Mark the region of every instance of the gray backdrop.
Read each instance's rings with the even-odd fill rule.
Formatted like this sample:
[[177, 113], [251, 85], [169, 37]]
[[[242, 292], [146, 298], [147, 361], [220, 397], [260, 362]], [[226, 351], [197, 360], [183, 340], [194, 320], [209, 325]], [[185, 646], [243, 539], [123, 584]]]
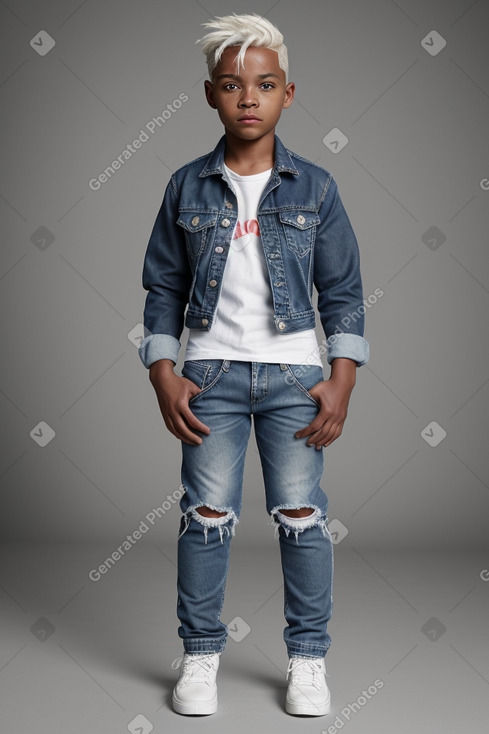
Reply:
[[[348, 724], [347, 734], [484, 731], [489, 717], [488, 564], [489, 469], [487, 460], [488, 354], [487, 350], [489, 163], [487, 139], [489, 6], [487, 0], [272, 0], [255, 2], [126, 0], [9, 0], [0, 3], [1, 188], [2, 258], [0, 265], [2, 450], [0, 468], [0, 606], [0, 729], [11, 734], [196, 732], [247, 734], [250, 730], [334, 734]], [[330, 528], [335, 546], [334, 614], [329, 629], [334, 643], [326, 658], [333, 704], [330, 716], [299, 720], [284, 713], [287, 660], [282, 638], [284, 597], [278, 546], [265, 509], [263, 481], [253, 437], [250, 441], [245, 475], [243, 508], [233, 547], [222, 618], [230, 637], [219, 673], [219, 713], [195, 722], [172, 712], [171, 695], [183, 646], [177, 635], [176, 592], [180, 445], [164, 426], [148, 375], [137, 354], [144, 301], [141, 274], [146, 245], [171, 171], [215, 147], [223, 127], [204, 99], [205, 60], [195, 41], [206, 31], [199, 25], [213, 15], [253, 10], [268, 16], [284, 33], [298, 95], [276, 130], [287, 146], [333, 172], [360, 245], [372, 360], [360, 370], [343, 436], [327, 450], [323, 486], [330, 499]], [[127, 158], [103, 184], [100, 174], [126, 151]], [[129, 537], [123, 556], [115, 551]]]
[[[123, 0], [100, 2], [14, 0], [0, 4], [2, 71], [0, 81], [2, 255], [0, 276], [3, 358], [1, 364], [2, 435], [0, 525], [3, 539], [102, 541], [116, 546], [159, 506], [163, 508], [145, 539], [174, 541], [179, 517], [180, 443], [166, 431], [148, 375], [137, 354], [145, 294], [140, 278], [146, 245], [171, 171], [213, 148], [223, 131], [217, 113], [204, 102], [205, 61], [195, 41], [205, 32], [200, 24], [212, 16], [234, 11], [263, 13], [283, 31], [290, 56], [290, 78], [298, 85], [295, 103], [283, 113], [277, 132], [286, 146], [332, 171], [360, 243], [365, 296], [381, 291], [365, 314], [372, 360], [360, 370], [343, 436], [327, 450], [323, 486], [330, 499], [330, 519], [337, 521], [338, 541], [347, 533], [358, 548], [487, 548], [489, 499], [486, 420], [488, 400], [487, 310], [489, 305], [487, 234], [489, 193], [487, 1], [449, 0], [256, 1], [254, 5], [223, 0], [168, 2]], [[242, 543], [270, 542], [260, 466], [253, 437], [247, 457], [242, 518], [237, 530]], [[100, 174], [140, 136], [145, 140], [103, 184]], [[166, 109], [163, 125], [152, 120]]]

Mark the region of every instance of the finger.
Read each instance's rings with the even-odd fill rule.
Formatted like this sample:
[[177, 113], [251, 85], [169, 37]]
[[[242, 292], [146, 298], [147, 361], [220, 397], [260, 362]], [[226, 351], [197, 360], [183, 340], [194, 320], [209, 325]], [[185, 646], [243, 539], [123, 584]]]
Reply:
[[177, 429], [173, 434], [183, 442], [190, 445], [200, 445], [203, 441], [201, 437], [191, 431], [184, 425], [181, 429]]
[[180, 430], [176, 425], [172, 424], [168, 421], [166, 424], [168, 429], [176, 438], [185, 443], [191, 445], [198, 445], [202, 443], [202, 439], [194, 434], [190, 431], [185, 426]]
[[322, 431], [318, 433], [317, 437], [314, 437], [314, 445], [318, 448], [327, 447], [333, 443], [341, 435], [342, 431], [342, 425], [331, 426], [333, 427], [325, 434]]
[[307, 438], [306, 444], [312, 446], [312, 445], [321, 446], [327, 442], [329, 443], [337, 437], [340, 426], [334, 419], [327, 420], [320, 429]]
[[[201, 439], [190, 431], [187, 427], [185, 423], [178, 418], [178, 413], [173, 414], [166, 411], [162, 406], [161, 411], [167, 429], [177, 438], [187, 443], [201, 443]], [[191, 440], [193, 436], [195, 440]]]
[[202, 437], [192, 432], [182, 417], [179, 413], [175, 413], [169, 416], [171, 423], [171, 427], [168, 428], [177, 438], [188, 444], [199, 445], [202, 443]]
[[302, 429], [301, 429], [294, 434], [296, 438], [303, 438], [311, 435], [315, 433], [320, 430], [330, 417], [325, 409], [321, 409], [312, 422]]
[[189, 426], [204, 433], [209, 434], [210, 430], [209, 426], [200, 421], [191, 410], [188, 405], [187, 405], [182, 408], [181, 414], [184, 419]]

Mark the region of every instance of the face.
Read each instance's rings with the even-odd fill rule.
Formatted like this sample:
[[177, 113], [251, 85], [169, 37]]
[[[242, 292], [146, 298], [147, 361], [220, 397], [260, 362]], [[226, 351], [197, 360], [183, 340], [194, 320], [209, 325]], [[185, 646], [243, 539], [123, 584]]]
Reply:
[[289, 107], [293, 100], [295, 89], [293, 82], [286, 83], [285, 72], [279, 67], [277, 51], [260, 47], [249, 47], [246, 52], [244, 61], [245, 69], [241, 64], [239, 76], [235, 59], [240, 47], [228, 47], [224, 51], [220, 60], [214, 70], [212, 82], [205, 81], [206, 98], [210, 106], [217, 110], [221, 121], [227, 132], [242, 140], [256, 140], [274, 130], [283, 109]]

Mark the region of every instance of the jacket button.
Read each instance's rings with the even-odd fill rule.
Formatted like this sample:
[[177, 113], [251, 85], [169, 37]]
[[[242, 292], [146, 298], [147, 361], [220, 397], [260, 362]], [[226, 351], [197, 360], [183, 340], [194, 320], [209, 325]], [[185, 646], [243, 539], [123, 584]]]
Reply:
[[207, 326], [209, 324], [209, 320], [207, 318], [203, 318], [201, 321], [202, 326]]
[[224, 250], [225, 249], [221, 246], [217, 246], [215, 249], [215, 252], [218, 253], [222, 253]]
[[233, 208], [233, 204], [232, 203], [227, 201], [225, 204], [226, 208], [231, 209]]
[[300, 214], [300, 215], [297, 216], [297, 220], [296, 220], [298, 224], [303, 225], [305, 222], [306, 221], [304, 216]]
[[286, 325], [283, 321], [279, 321], [281, 322], [278, 322], [278, 327], [281, 331], [285, 329], [286, 329]]
[[200, 220], [199, 216], [194, 216], [191, 221], [192, 226], [196, 226], [198, 225]]
[[221, 222], [221, 226], [226, 227], [226, 228], [229, 227], [231, 222], [230, 221], [228, 218], [224, 218]]
[[214, 279], [213, 279], [209, 281], [209, 286], [211, 287], [215, 287], [217, 285], [217, 281]]

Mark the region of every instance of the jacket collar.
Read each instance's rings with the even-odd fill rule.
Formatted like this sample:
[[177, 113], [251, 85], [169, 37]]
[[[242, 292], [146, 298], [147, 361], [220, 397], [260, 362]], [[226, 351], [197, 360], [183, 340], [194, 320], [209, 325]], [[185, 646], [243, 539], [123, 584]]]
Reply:
[[[205, 177], [209, 175], [219, 174], [224, 175], [224, 157], [226, 136], [224, 134], [208, 158], [204, 167], [198, 177]], [[299, 172], [295, 166], [290, 155], [276, 134], [274, 136], [274, 151], [275, 157], [274, 170], [279, 173], [286, 172], [299, 175]]]

